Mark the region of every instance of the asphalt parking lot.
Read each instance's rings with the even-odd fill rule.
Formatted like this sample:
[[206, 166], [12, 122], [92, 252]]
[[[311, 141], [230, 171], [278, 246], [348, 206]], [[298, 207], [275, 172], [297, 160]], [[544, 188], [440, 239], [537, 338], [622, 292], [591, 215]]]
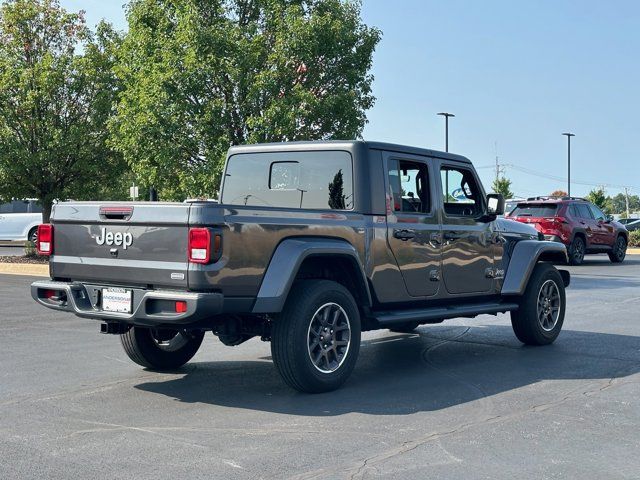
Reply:
[[486, 316], [421, 327], [415, 335], [400, 335], [386, 331], [366, 333], [357, 368], [345, 387], [334, 393], [310, 396], [285, 388], [271, 363], [269, 345], [257, 339], [235, 348], [224, 347], [210, 334], [192, 363], [172, 374], [157, 374], [138, 368], [123, 354], [117, 337], [99, 335], [99, 323], [45, 310], [32, 302], [27, 288], [33, 278], [0, 275], [0, 332], [0, 478], [225, 479], [284, 478], [485, 479], [506, 478], [639, 478], [640, 462], [640, 256], [629, 256], [623, 265], [611, 265], [606, 257], [590, 257], [584, 266], [574, 268], [564, 329], [554, 346], [524, 348], [514, 337], [507, 315]]
[[4, 244], [0, 243], [0, 256], [19, 256], [24, 254], [24, 245], [16, 245]]

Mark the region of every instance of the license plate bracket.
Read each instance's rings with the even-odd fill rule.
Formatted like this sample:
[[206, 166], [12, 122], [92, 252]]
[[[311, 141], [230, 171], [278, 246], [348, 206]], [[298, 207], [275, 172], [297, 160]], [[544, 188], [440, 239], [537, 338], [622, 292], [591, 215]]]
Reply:
[[121, 288], [104, 288], [102, 291], [102, 307], [103, 311], [106, 311], [120, 313], [132, 313], [132, 290]]

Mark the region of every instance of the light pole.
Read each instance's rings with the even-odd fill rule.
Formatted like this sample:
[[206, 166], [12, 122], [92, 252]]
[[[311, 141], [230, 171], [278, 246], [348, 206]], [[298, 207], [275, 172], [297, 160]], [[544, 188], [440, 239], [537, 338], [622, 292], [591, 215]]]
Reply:
[[445, 118], [445, 151], [448, 152], [448, 129], [449, 117], [455, 117], [455, 115], [450, 113], [445, 112], [441, 112], [436, 115], [444, 116]]
[[567, 193], [570, 198], [571, 194], [571, 188], [570, 184], [571, 172], [571, 137], [572, 137], [576, 136], [572, 133], [570, 133], [566, 132], [568, 133], [563, 133], [562, 135], [567, 137], [568, 145], [567, 143], [568, 148], [567, 152], [568, 170], [568, 188]]

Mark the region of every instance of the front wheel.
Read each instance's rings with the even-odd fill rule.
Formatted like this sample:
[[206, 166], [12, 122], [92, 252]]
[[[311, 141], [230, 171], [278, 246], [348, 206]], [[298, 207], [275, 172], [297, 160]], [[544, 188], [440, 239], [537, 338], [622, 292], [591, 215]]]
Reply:
[[132, 327], [125, 333], [120, 335], [121, 343], [126, 353], [132, 361], [146, 368], [159, 371], [176, 369], [187, 363], [197, 352], [203, 340], [204, 332], [200, 331], [157, 329], [142, 327]]
[[546, 345], [554, 342], [561, 330], [564, 320], [566, 302], [564, 283], [560, 274], [553, 265], [539, 262], [534, 269], [517, 310], [511, 312], [511, 320], [513, 329], [516, 336], [520, 341], [528, 345]]
[[608, 255], [612, 263], [622, 263], [626, 256], [627, 246], [627, 242], [625, 238], [621, 235], [617, 237], [617, 238], [612, 251], [608, 253]]
[[282, 313], [274, 320], [271, 342], [272, 357], [277, 370], [288, 385], [301, 392], [316, 393], [331, 391], [340, 387], [347, 379], [355, 367], [359, 351], [361, 334], [359, 310], [351, 293], [343, 286], [335, 282], [324, 280], [307, 280], [298, 282], [292, 289]]

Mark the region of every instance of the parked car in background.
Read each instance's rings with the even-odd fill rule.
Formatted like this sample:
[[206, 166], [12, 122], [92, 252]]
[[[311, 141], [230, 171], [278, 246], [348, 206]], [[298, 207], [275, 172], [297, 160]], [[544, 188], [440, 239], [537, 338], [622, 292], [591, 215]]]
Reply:
[[505, 200], [505, 215], [507, 215], [515, 209], [519, 202], [522, 202], [526, 200], [522, 198], [511, 198]]
[[621, 219], [617, 221], [624, 225], [626, 229], [630, 232], [632, 231], [639, 230], [640, 228], [640, 219], [634, 218], [629, 218], [625, 219]]
[[585, 254], [607, 253], [612, 262], [619, 263], [625, 259], [628, 242], [628, 230], [620, 223], [613, 220], [611, 216], [605, 215], [597, 206], [582, 198], [572, 197], [534, 197], [518, 203], [516, 208], [506, 216], [516, 221], [533, 225], [546, 239], [563, 243], [567, 246], [569, 261], [573, 266], [583, 263]]
[[11, 241], [31, 241], [35, 243], [37, 238], [37, 227], [42, 221], [42, 207], [36, 203], [36, 199], [28, 199], [24, 200], [14, 200], [8, 203], [0, 204], [0, 240]]

